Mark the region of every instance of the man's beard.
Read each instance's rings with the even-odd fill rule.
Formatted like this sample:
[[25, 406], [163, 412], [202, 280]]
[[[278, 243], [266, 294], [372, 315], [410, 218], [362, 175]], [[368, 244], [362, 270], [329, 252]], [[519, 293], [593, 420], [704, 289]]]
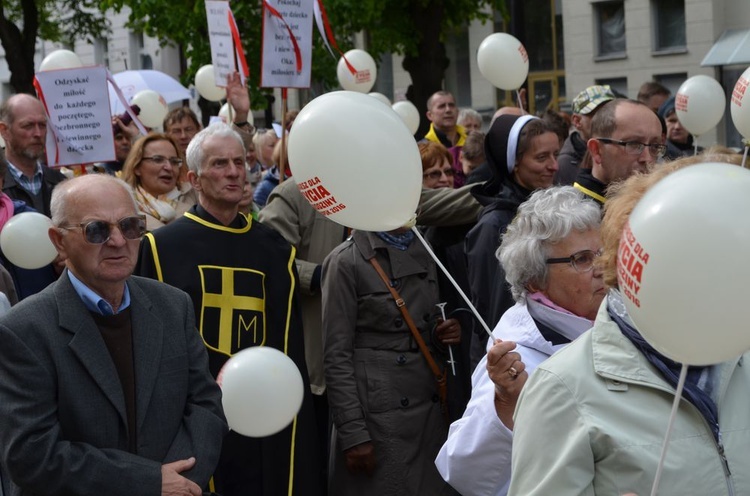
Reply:
[[[22, 156], [32, 160], [37, 160], [41, 158], [45, 155], [45, 148], [43, 144], [39, 145], [30, 146], [20, 151]], [[38, 151], [36, 150], [38, 146]]]

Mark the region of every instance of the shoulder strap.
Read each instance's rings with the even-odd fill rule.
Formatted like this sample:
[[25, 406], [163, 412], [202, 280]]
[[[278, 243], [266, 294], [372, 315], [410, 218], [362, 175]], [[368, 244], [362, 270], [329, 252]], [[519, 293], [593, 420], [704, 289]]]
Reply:
[[397, 290], [391, 284], [389, 279], [378, 262], [375, 257], [368, 259], [389, 290], [397, 306], [401, 312], [421, 351], [427, 361], [429, 366], [436, 378], [440, 379], [444, 375], [434, 360], [421, 335], [417, 329], [405, 305], [405, 301], [401, 297]]

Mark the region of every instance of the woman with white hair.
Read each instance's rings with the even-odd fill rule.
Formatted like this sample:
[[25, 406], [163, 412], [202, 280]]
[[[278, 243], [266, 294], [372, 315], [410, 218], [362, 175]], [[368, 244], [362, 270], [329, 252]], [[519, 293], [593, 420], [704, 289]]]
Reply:
[[437, 467], [444, 479], [464, 496], [484, 495], [488, 496], [505, 495], [510, 481], [513, 432], [513, 417], [516, 401], [530, 373], [540, 363], [591, 327], [605, 293], [601, 272], [593, 265], [601, 250], [599, 231], [601, 215], [599, 207], [569, 185], [537, 191], [519, 207], [517, 217], [508, 227], [497, 254], [516, 303], [502, 317], [493, 332], [494, 342], [488, 344], [488, 352], [476, 368], [472, 377], [472, 396], [463, 416], [451, 425], [449, 435], [436, 460]]

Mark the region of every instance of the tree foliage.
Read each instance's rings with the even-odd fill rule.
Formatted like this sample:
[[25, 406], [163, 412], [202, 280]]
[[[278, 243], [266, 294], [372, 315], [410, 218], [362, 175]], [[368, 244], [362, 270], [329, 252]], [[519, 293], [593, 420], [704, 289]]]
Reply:
[[90, 42], [108, 32], [108, 23], [105, 17], [99, 10], [98, 0], [1, 0], [0, 5], [0, 38], [11, 75], [10, 82], [16, 93], [33, 93], [34, 60], [37, 38], [70, 45], [77, 39], [84, 39]]
[[[368, 52], [377, 60], [385, 53], [404, 54], [404, 67], [411, 75], [413, 84], [407, 96], [423, 111], [429, 95], [441, 88], [444, 72], [449, 63], [443, 41], [460, 27], [474, 19], [492, 19], [487, 7], [506, 13], [505, 0], [323, 0], [339, 45], [345, 51], [353, 46], [354, 33], [365, 32]], [[129, 27], [161, 40], [162, 44], [174, 43], [181, 48], [186, 60], [183, 82], [189, 83], [200, 66], [210, 63], [210, 51], [204, 2], [195, 0], [100, 0], [102, 9], [111, 8], [118, 11], [126, 7], [131, 9]], [[233, 2], [232, 7], [241, 35], [251, 69], [250, 85], [254, 109], [265, 107], [264, 90], [259, 89], [261, 41], [261, 2]], [[323, 91], [337, 87], [335, 74], [336, 60], [327, 53], [320, 37], [315, 29], [312, 73], [313, 87]]]
[[[194, 79], [195, 73], [201, 66], [211, 63], [210, 43], [207, 31], [206, 11], [204, 2], [193, 0], [101, 0], [102, 10], [109, 8], [119, 11], [126, 7], [130, 8], [128, 27], [160, 40], [161, 45], [173, 44], [179, 46], [184, 57], [184, 71], [181, 77], [183, 84], [190, 84]], [[260, 88], [262, 27], [262, 11], [260, 2], [236, 2], [231, 5], [242, 39], [243, 45], [250, 69], [249, 85], [253, 108], [261, 109], [266, 107], [266, 97], [272, 90]], [[335, 60], [326, 53], [318, 36], [314, 35], [312, 79], [328, 87], [336, 82], [335, 69]]]

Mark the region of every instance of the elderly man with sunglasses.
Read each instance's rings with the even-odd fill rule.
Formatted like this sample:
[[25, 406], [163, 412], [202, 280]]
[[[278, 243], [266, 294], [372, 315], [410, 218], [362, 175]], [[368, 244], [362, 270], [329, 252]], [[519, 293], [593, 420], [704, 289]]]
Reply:
[[636, 172], [646, 172], [651, 165], [664, 156], [666, 149], [662, 135], [661, 123], [655, 113], [646, 105], [638, 101], [619, 98], [610, 101], [599, 107], [591, 123], [591, 136], [587, 143], [589, 162], [584, 159], [583, 169], [579, 171], [573, 186], [603, 206], [606, 200], [606, 189], [609, 184], [626, 179]]
[[201, 495], [216, 465], [227, 426], [221, 409], [220, 390], [209, 374], [207, 354], [194, 324], [192, 303], [186, 293], [151, 280], [131, 276], [136, 263], [139, 243], [145, 232], [145, 220], [137, 211], [130, 187], [119, 179], [104, 175], [86, 175], [62, 183], [54, 190], [51, 203], [52, 223], [48, 233], [59, 254], [66, 260], [66, 269], [58, 281], [40, 293], [22, 301], [0, 320], [0, 419], [0, 450], [6, 494]]

